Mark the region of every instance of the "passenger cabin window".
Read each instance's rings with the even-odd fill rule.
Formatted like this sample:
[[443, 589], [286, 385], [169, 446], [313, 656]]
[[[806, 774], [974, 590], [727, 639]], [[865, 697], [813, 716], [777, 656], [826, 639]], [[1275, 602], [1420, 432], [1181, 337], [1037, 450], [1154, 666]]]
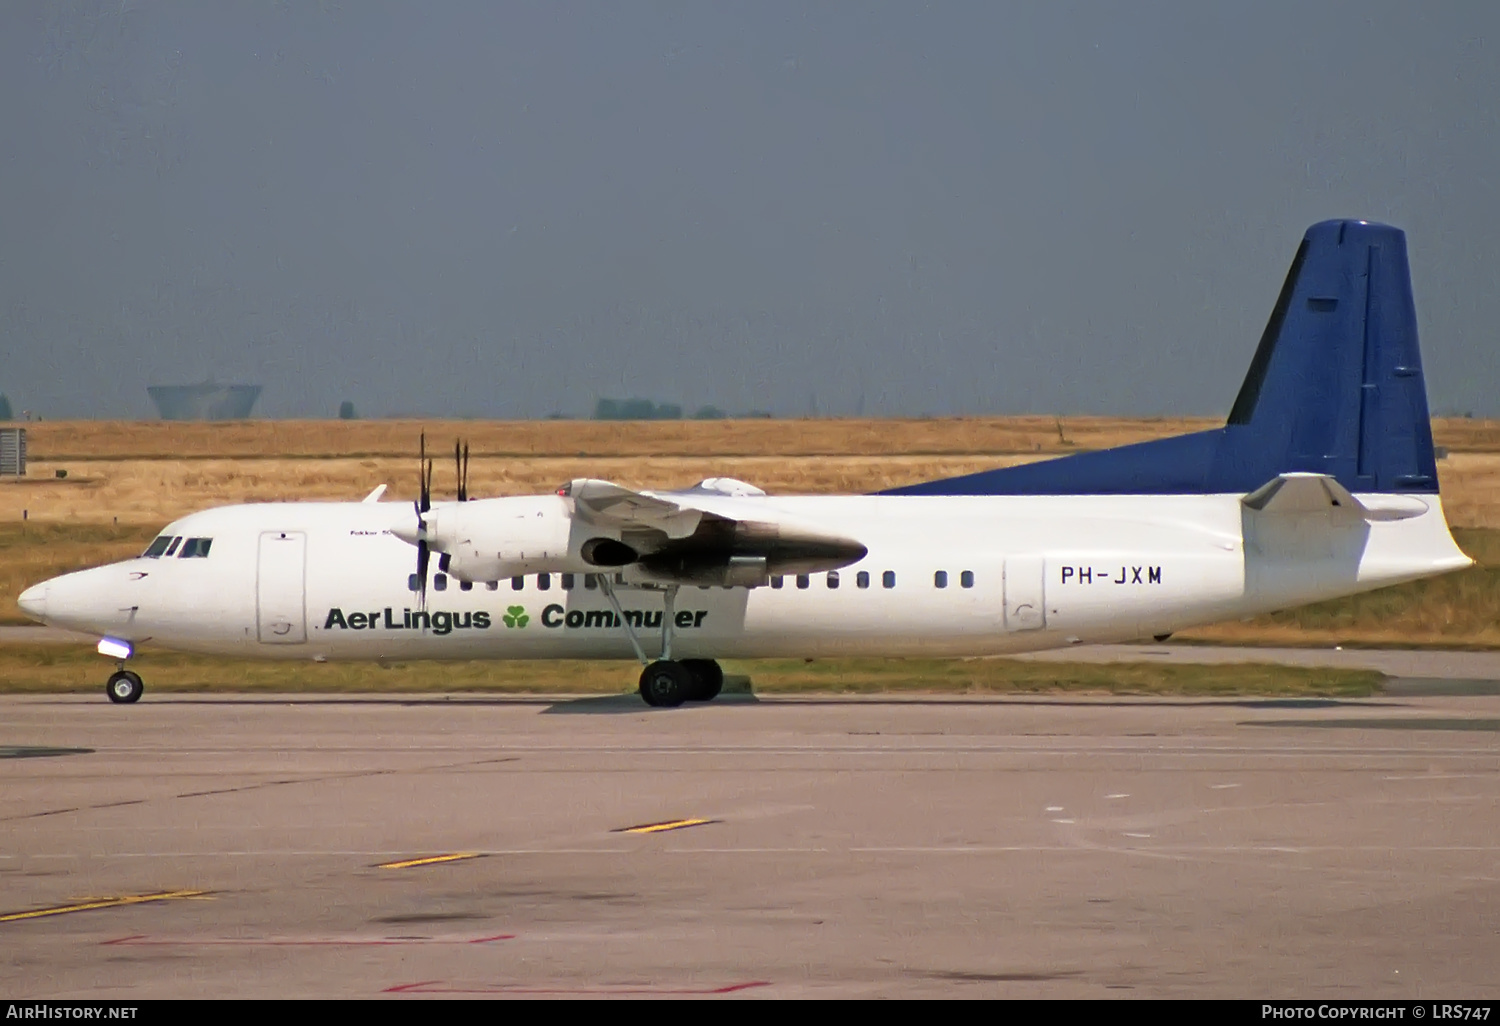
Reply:
[[827, 587], [830, 589], [838, 589], [840, 581], [838, 571], [829, 571], [826, 576], [827, 578]]
[[486, 589], [493, 592], [498, 590], [499, 584], [498, 580], [486, 581]]
[[960, 574], [960, 583], [962, 587], [967, 589], [974, 587], [974, 572], [966, 570]]
[[188, 538], [182, 546], [178, 554], [178, 558], [207, 558], [212, 541], [210, 538]]
[[575, 577], [573, 573], [562, 573], [560, 576], [560, 586], [562, 590], [569, 591], [573, 590], [575, 585]]
[[514, 576], [511, 580], [511, 585], [513, 590], [518, 591], [522, 590], [524, 586], [524, 576]]
[[598, 587], [598, 583], [595, 575], [591, 573], [586, 573], [584, 576], [584, 584], [586, 590], [596, 590]]
[[810, 585], [810, 580], [809, 575], [802, 574], [804, 575], [797, 575], [796, 580], [797, 587], [800, 589], [807, 589]]
[[551, 584], [551, 579], [550, 574], [543, 573], [537, 575], [537, 586], [538, 590], [550, 590]]
[[438, 573], [433, 580], [435, 590], [440, 592], [446, 590], [448, 579], [446, 574], [442, 573]]
[[896, 575], [894, 571], [888, 570], [882, 574], [882, 586], [887, 589], [893, 589], [896, 585]]
[[781, 589], [783, 586], [783, 577], [779, 575], [775, 575], [770, 578], [770, 586], [774, 589]]
[[418, 592], [419, 588], [419, 576], [415, 573], [413, 573], [408, 576], [408, 590], [414, 593]]
[[870, 584], [870, 574], [866, 571], [859, 571], [856, 576], [856, 586], [861, 589], [867, 589]]
[[159, 558], [166, 550], [172, 541], [172, 536], [163, 535], [156, 538], [142, 554], [143, 558]]
[[466, 592], [471, 591], [473, 587], [473, 583], [469, 581], [460, 580], [460, 590]]
[[170, 557], [173, 555], [182, 539], [179, 537], [174, 537], [164, 553], [162, 554], [166, 557]]
[[947, 587], [948, 581], [948, 576], [946, 571], [939, 570], [934, 572], [934, 587], [939, 589]]

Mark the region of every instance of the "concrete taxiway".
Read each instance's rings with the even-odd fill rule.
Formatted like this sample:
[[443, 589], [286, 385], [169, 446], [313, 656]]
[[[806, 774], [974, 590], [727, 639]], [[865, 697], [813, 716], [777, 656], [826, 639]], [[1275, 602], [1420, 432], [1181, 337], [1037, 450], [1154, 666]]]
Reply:
[[1500, 697], [1417, 697], [1352, 701], [1073, 698], [779, 698], [650, 711], [632, 697], [549, 700], [478, 696], [373, 697], [148, 696], [136, 707], [115, 707], [94, 696], [0, 697], [0, 991], [12, 998], [556, 996], [909, 996], [1495, 998], [1500, 986]]

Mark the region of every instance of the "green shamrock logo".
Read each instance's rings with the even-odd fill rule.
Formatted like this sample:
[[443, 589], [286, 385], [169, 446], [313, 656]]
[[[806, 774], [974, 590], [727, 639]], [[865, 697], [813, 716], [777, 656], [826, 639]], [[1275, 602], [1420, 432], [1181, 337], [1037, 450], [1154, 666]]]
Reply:
[[529, 621], [529, 617], [526, 613], [524, 606], [516, 605], [508, 607], [502, 619], [507, 628], [524, 628]]

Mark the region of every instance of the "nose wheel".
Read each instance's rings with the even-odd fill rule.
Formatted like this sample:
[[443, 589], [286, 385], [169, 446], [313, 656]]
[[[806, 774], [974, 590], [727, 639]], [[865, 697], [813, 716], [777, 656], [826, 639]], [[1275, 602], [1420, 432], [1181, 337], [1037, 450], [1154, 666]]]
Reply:
[[132, 671], [124, 670], [119, 670], [109, 677], [106, 688], [107, 694], [112, 703], [125, 704], [137, 702], [145, 689], [141, 677]]

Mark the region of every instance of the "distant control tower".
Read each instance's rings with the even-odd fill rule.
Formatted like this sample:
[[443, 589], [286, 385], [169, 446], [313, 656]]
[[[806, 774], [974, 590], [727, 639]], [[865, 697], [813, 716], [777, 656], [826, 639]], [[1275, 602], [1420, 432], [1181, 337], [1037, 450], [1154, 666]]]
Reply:
[[148, 392], [162, 419], [177, 421], [210, 421], [244, 419], [248, 417], [261, 391], [261, 385], [221, 385], [210, 382], [195, 385], [149, 386]]

